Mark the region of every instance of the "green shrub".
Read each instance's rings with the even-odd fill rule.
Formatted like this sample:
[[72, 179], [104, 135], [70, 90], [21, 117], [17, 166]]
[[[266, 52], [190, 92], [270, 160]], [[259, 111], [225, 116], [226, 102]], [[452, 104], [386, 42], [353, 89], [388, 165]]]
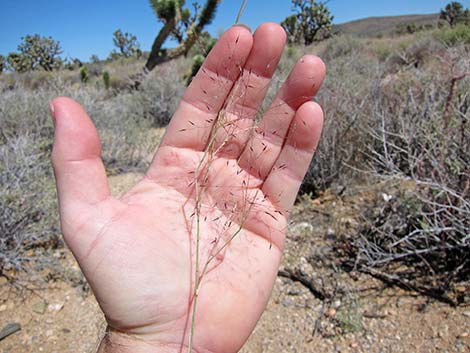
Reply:
[[449, 27], [440, 29], [435, 31], [434, 34], [435, 37], [447, 45], [452, 46], [459, 44], [470, 44], [470, 26], [463, 24], [459, 24], [454, 27]]
[[102, 76], [103, 78], [104, 85], [107, 90], [110, 88], [110, 75], [108, 71], [104, 71]]
[[80, 79], [83, 84], [87, 83], [89, 79], [89, 70], [87, 66], [82, 66], [80, 69]]
[[327, 62], [337, 58], [346, 56], [351, 55], [358, 52], [364, 51], [364, 46], [363, 41], [356, 37], [352, 36], [344, 35], [340, 35], [328, 40], [326, 47], [321, 57]]
[[383, 44], [377, 45], [375, 47], [375, 53], [380, 61], [383, 62], [384, 62], [391, 56], [393, 52], [392, 49], [389, 44], [381, 43]]

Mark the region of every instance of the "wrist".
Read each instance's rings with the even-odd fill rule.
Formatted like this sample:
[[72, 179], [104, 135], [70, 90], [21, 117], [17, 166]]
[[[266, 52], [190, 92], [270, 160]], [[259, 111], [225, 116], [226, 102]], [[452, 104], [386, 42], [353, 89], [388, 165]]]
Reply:
[[160, 344], [148, 341], [136, 335], [131, 335], [113, 330], [108, 327], [104, 336], [102, 339], [99, 347], [97, 353], [151, 353], [171, 353], [178, 351], [174, 348], [166, 347]]
[[[185, 344], [182, 348], [181, 344], [162, 344], [164, 343], [149, 340], [137, 335], [131, 335], [111, 329], [108, 327], [105, 334], [100, 343], [97, 353], [186, 353], [190, 351]], [[200, 351], [193, 348], [192, 353], [212, 353], [208, 351]]]

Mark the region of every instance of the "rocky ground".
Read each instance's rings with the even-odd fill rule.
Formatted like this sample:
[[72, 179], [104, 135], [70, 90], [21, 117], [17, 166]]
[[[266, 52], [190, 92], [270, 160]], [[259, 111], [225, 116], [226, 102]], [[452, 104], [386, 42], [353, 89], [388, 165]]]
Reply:
[[[373, 188], [357, 189], [338, 196], [338, 192], [330, 191], [313, 200], [307, 199], [300, 200], [293, 213], [283, 262], [269, 305], [250, 339], [241, 352], [246, 353], [271, 352], [470, 352], [470, 306], [463, 305], [455, 308], [412, 292], [386, 286], [381, 282], [366, 275], [346, 273], [336, 266], [335, 254], [332, 250], [336, 235], [354, 231], [358, 225], [358, 216], [361, 205], [370, 201], [379, 191]], [[104, 329], [104, 320], [91, 293], [87, 289], [79, 274], [79, 270], [68, 251], [61, 249], [62, 263], [68, 275], [62, 279], [50, 282], [41, 289], [14, 288], [4, 282], [0, 284], [0, 330], [10, 323], [19, 323], [21, 329], [0, 341], [0, 351], [4, 353], [23, 352], [78, 352], [89, 353], [95, 351]], [[126, 174], [110, 178], [114, 193], [118, 195], [139, 178], [139, 174]], [[459, 290], [468, 296], [470, 285], [464, 284]]]

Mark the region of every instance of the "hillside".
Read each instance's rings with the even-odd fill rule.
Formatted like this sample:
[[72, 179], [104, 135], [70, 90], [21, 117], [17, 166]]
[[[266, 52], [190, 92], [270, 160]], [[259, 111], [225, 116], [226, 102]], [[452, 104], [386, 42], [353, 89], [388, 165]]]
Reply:
[[398, 26], [414, 23], [418, 26], [435, 25], [439, 18], [439, 14], [429, 14], [425, 15], [412, 15], [396, 16], [372, 17], [356, 20], [337, 25], [334, 28], [335, 32], [339, 32], [356, 35], [364, 37], [376, 37], [391, 34], [395, 32]]

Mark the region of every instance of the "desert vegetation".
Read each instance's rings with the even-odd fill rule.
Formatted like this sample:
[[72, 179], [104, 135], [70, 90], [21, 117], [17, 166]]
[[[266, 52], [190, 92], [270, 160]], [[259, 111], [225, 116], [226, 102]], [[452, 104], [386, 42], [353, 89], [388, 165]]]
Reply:
[[[415, 30], [412, 25], [404, 32], [385, 38], [359, 38], [341, 34], [330, 37], [332, 17], [323, 5], [311, 1], [309, 11], [322, 15], [318, 31], [305, 33], [305, 17], [293, 15], [284, 22], [291, 41], [284, 55], [269, 92], [270, 98], [284, 80], [295, 61], [304, 53], [315, 53], [322, 57], [328, 69], [327, 78], [317, 99], [324, 108], [326, 119], [322, 140], [301, 189], [299, 201], [316, 197], [327, 189], [340, 196], [359, 186], [367, 188], [381, 184], [380, 192], [358, 212], [360, 223], [353, 231], [338, 231], [335, 235], [336, 264], [345, 272], [357, 271], [367, 273], [386, 282], [414, 290], [453, 305], [469, 302], [469, 296], [455, 289], [470, 280], [470, 92], [470, 28], [467, 21], [468, 11], [455, 5], [444, 8], [441, 17], [447, 24]], [[53, 133], [47, 102], [59, 95], [70, 96], [85, 106], [99, 129], [103, 145], [103, 158], [109, 175], [145, 170], [158, 143], [159, 129], [166, 126], [186, 86], [201, 64], [202, 58], [214, 42], [201, 31], [214, 15], [218, 2], [208, 2], [203, 9], [196, 8], [192, 15], [179, 1], [153, 4], [157, 17], [165, 24], [150, 53], [142, 52], [134, 35], [117, 30], [114, 35], [117, 50], [107, 61], [94, 58], [88, 63], [64, 63], [60, 57], [60, 45], [51, 38], [43, 38], [37, 35], [25, 37], [17, 52], [0, 61], [8, 69], [0, 77], [0, 269], [0, 275], [17, 285], [43, 280], [43, 270], [61, 273], [60, 261], [54, 250], [62, 247], [52, 170], [49, 162]], [[179, 47], [173, 51], [161, 51], [161, 45], [169, 35], [179, 40]], [[153, 71], [142, 78], [137, 90], [130, 82], [141, 73], [142, 66]], [[294, 1], [294, 5], [305, 12], [309, 2]]]

